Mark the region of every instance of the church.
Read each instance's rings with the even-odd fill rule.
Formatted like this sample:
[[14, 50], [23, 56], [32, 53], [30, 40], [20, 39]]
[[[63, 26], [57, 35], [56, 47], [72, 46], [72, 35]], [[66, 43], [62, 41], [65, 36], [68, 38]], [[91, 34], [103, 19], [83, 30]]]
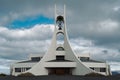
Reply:
[[[51, 45], [49, 47], [47, 51], [44, 55], [38, 54], [31, 54], [28, 60], [22, 61], [17, 62], [11, 65], [10, 70], [11, 75], [17, 76], [18, 75], [24, 73], [28, 73], [26, 72], [32, 73], [32, 74], [37, 76], [44, 75], [85, 75], [91, 73], [98, 73], [104, 75], [111, 75], [110, 66], [105, 62], [103, 62], [91, 59], [90, 56], [90, 54], [77, 54], [72, 50], [72, 46], [70, 44], [67, 32], [66, 21], [65, 5], [64, 8], [63, 14], [59, 14], [56, 9], [56, 5], [55, 8], [55, 26], [52, 39], [51, 41]], [[58, 42], [58, 38], [61, 37], [61, 35], [63, 40], [62, 42]]]

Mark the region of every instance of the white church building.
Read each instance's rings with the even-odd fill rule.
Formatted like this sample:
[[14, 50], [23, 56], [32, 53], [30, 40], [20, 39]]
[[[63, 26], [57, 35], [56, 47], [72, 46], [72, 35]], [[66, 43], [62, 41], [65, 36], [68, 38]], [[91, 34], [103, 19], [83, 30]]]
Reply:
[[[73, 51], [71, 46], [69, 40], [67, 32], [66, 24], [65, 7], [64, 5], [64, 9], [63, 14], [61, 14], [57, 13], [56, 9], [56, 5], [55, 8], [55, 27], [52, 40], [50, 45], [47, 51], [44, 55], [38, 54], [31, 54], [28, 60], [16, 62], [16, 63], [11, 65], [11, 75], [17, 76], [18, 75], [22, 73], [28, 73], [26, 72], [32, 73], [32, 74], [37, 76], [44, 75], [85, 75], [91, 73], [97, 73], [105, 75], [111, 75], [111, 73], [109, 65], [105, 62], [97, 61], [90, 58], [90, 54], [77, 54]], [[60, 42], [57, 41], [60, 36], [63, 36], [62, 40], [64, 41]]]

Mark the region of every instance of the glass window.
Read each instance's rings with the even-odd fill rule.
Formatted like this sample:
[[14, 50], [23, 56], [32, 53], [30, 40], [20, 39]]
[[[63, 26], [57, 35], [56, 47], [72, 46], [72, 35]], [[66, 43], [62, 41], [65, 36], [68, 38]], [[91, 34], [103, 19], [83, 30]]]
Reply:
[[89, 57], [80, 57], [80, 60], [83, 61], [89, 61]]
[[30, 68], [31, 67], [26, 67], [26, 70], [29, 70]]
[[56, 56], [56, 60], [64, 60], [64, 56]]
[[21, 72], [21, 68], [15, 68], [15, 72]]
[[31, 60], [34, 61], [40, 61], [40, 57], [31, 57]]
[[95, 69], [93, 67], [89, 67], [93, 70]]
[[96, 67], [95, 66], [94, 70], [100, 72], [100, 68]]
[[100, 72], [106, 72], [106, 68], [100, 68]]

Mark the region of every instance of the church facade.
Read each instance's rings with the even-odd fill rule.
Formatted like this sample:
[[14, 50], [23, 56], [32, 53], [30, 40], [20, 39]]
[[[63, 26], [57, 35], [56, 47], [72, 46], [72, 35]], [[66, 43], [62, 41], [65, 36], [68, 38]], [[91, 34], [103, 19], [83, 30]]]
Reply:
[[[73, 51], [71, 46], [69, 40], [67, 32], [66, 23], [65, 6], [64, 7], [64, 13], [62, 14], [58, 14], [56, 10], [56, 5], [55, 7], [55, 27], [52, 40], [48, 50], [45, 54], [46, 55], [39, 55], [41, 54], [35, 55], [35, 54], [30, 56], [30, 58], [26, 61], [21, 61], [16, 63], [11, 66], [11, 74], [16, 76], [22, 73], [28, 73], [26, 72], [32, 73], [32, 74], [37, 76], [42, 75], [85, 75], [91, 73], [97, 73], [105, 75], [109, 75], [111, 74], [109, 65], [105, 62], [98, 61], [90, 59], [90, 55], [88, 54], [77, 54]], [[62, 36], [63, 40], [60, 44], [58, 41], [57, 41], [60, 36]]]

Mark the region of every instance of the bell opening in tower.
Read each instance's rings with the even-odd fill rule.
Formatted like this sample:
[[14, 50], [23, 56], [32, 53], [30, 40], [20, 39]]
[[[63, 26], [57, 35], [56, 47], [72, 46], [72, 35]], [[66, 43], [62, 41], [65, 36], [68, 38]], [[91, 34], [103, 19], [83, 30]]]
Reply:
[[57, 23], [58, 29], [58, 30], [62, 30], [64, 26], [64, 20], [63, 16], [57, 16], [56, 25]]
[[57, 32], [56, 38], [57, 44], [63, 45], [64, 43], [64, 33], [60, 32], [58, 34]]

